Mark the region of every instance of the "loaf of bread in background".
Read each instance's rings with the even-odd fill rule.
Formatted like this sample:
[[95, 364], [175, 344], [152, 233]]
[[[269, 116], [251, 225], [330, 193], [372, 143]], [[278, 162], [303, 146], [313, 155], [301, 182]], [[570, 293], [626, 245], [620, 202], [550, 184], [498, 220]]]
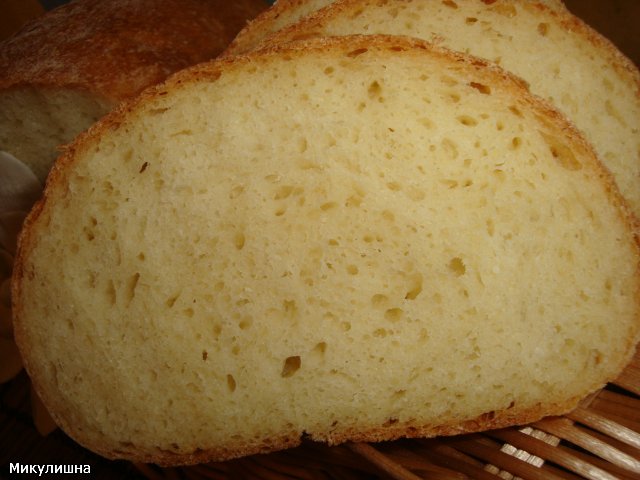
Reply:
[[487, 62], [404, 37], [356, 36], [316, 39], [220, 60], [185, 70], [114, 111], [78, 138], [55, 164], [44, 197], [28, 217], [18, 251], [13, 286], [16, 339], [35, 388], [59, 425], [80, 443], [102, 455], [168, 465], [223, 459], [295, 446], [304, 438], [332, 443], [454, 434], [523, 423], [572, 410], [580, 399], [614, 379], [633, 355], [640, 325], [640, 255], [625, 202], [592, 149], [563, 116], [529, 92], [521, 81]]
[[[222, 55], [228, 55], [239, 54], [253, 49], [268, 36], [299, 21], [305, 17], [333, 3], [335, 0], [278, 0], [274, 5], [249, 22], [247, 26], [241, 30]], [[560, 0], [527, 0], [531, 4], [545, 5], [553, 9], [566, 10], [564, 3]], [[443, 3], [455, 8], [456, 4], [453, 0], [444, 0]], [[487, 0], [485, 3], [494, 3]]]
[[163, 80], [175, 70], [218, 56], [245, 24], [268, 6], [263, 0], [239, 0], [231, 2], [220, 0], [75, 0], [49, 12], [28, 24], [12, 37], [0, 43], [0, 150], [8, 151], [31, 167], [41, 180], [45, 178], [61, 144], [66, 143], [121, 101], [139, 93], [143, 88]]
[[391, 0], [382, 2], [375, 0], [337, 0], [329, 6], [267, 38], [263, 44], [280, 43], [316, 35], [379, 34], [408, 35], [436, 42], [447, 47], [493, 61], [524, 79], [532, 92], [550, 101], [583, 131], [605, 164], [613, 172], [620, 189], [640, 219], [640, 73], [637, 67], [612, 44], [565, 9], [549, 8], [528, 0], [498, 0], [491, 2], [476, 0], [457, 0], [453, 3], [439, 0]]

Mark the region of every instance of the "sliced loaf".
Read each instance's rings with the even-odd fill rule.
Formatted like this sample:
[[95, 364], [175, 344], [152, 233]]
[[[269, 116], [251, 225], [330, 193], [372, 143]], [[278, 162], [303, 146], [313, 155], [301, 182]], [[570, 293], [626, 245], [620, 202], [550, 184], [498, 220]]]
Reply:
[[[335, 0], [278, 0], [274, 5], [249, 22], [247, 26], [241, 30], [237, 36], [222, 55], [239, 54], [251, 50], [261, 43], [268, 36], [299, 21], [305, 17], [333, 3]], [[567, 10], [562, 0], [527, 0], [533, 5], [537, 4], [544, 5], [554, 9]], [[443, 3], [455, 8], [457, 4], [451, 0], [442, 0]], [[487, 4], [493, 3], [497, 0], [483, 0]]]
[[552, 102], [583, 131], [605, 164], [613, 173], [622, 192], [626, 196], [636, 215], [640, 218], [640, 73], [635, 65], [623, 55], [608, 41], [566, 10], [550, 9], [526, 0], [498, 0], [491, 2], [479, 0], [458, 0], [454, 2], [435, 0], [338, 0], [328, 7], [292, 26], [279, 32], [267, 40], [268, 45], [316, 35], [373, 34], [377, 33], [407, 35], [433, 41], [453, 49], [491, 60], [524, 79], [534, 93]]
[[16, 339], [36, 390], [58, 424], [80, 443], [107, 457], [173, 465], [220, 459], [295, 446], [304, 438], [332, 443], [454, 434], [526, 422], [569, 411], [582, 398], [616, 377], [632, 355], [640, 326], [640, 256], [625, 203], [587, 142], [554, 110], [529, 93], [522, 82], [488, 63], [404, 37], [356, 36], [310, 40], [198, 66], [179, 73], [106, 117], [70, 146], [54, 167], [44, 197], [28, 218], [19, 246], [13, 285]]

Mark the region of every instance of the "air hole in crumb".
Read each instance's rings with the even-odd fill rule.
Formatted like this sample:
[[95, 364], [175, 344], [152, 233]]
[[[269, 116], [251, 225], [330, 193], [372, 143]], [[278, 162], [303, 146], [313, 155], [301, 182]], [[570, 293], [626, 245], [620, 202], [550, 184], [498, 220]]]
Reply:
[[285, 313], [289, 316], [294, 316], [297, 312], [297, 306], [295, 300], [284, 300], [283, 303], [283, 309]]
[[447, 96], [452, 102], [457, 103], [461, 100], [461, 98], [459, 94], [454, 92], [451, 92], [447, 94]]
[[278, 187], [278, 188], [275, 193], [273, 198], [276, 200], [279, 200], [287, 198], [291, 195], [294, 189], [294, 187], [290, 185], [285, 185]]
[[404, 313], [402, 309], [397, 307], [395, 308], [391, 308], [386, 310], [384, 315], [386, 320], [393, 322], [397, 322], [398, 321], [402, 318], [403, 314]]
[[394, 182], [388, 182], [387, 184], [387, 188], [392, 191], [399, 191], [403, 188], [402, 187], [398, 182], [392, 181]]
[[281, 373], [281, 377], [286, 378], [293, 376], [301, 367], [301, 360], [300, 356], [290, 356], [285, 359]]
[[126, 298], [127, 300], [127, 304], [131, 302], [135, 296], [136, 289], [140, 278], [140, 274], [139, 273], [135, 273], [135, 274], [131, 276], [127, 284], [127, 294]]
[[367, 90], [369, 98], [373, 99], [377, 98], [380, 98], [382, 90], [382, 88], [379, 82], [377, 81], [373, 81], [369, 86]]
[[356, 275], [359, 273], [359, 269], [358, 268], [356, 265], [348, 265], [346, 268], [348, 274], [352, 275]]
[[231, 190], [229, 194], [229, 199], [234, 199], [240, 196], [244, 191], [244, 186], [240, 185], [235, 185]]
[[493, 236], [495, 232], [495, 228], [493, 220], [489, 219], [487, 219], [486, 221], [486, 225], [487, 233], [490, 235], [488, 236]]
[[205, 361], [207, 360], [208, 356], [208, 352], [205, 350], [203, 350], [202, 353], [202, 360]]
[[234, 392], [236, 389], [236, 382], [234, 377], [230, 374], [228, 374], [226, 378], [227, 378], [227, 386], [230, 392]]
[[323, 204], [320, 206], [320, 210], [325, 211], [327, 211], [333, 209], [337, 207], [337, 203], [332, 201], [333, 202], [327, 202]]
[[239, 324], [239, 328], [242, 330], [247, 330], [251, 327], [253, 323], [253, 319], [251, 317], [247, 316], [242, 319]]
[[542, 36], [546, 36], [548, 33], [549, 29], [549, 25], [546, 23], [539, 23], [537, 27], [537, 32]]
[[473, 25], [473, 24], [477, 23], [478, 19], [474, 17], [468, 17], [465, 19], [465, 23], [469, 25]]
[[463, 125], [468, 126], [476, 126], [479, 122], [474, 118], [468, 115], [463, 115], [458, 117], [458, 121]]
[[427, 195], [425, 191], [415, 188], [410, 188], [407, 193], [407, 196], [413, 201], [419, 202], [425, 199]]
[[327, 343], [325, 342], [320, 342], [314, 347], [313, 351], [318, 353], [323, 354], [326, 352], [327, 347]]
[[519, 137], [513, 137], [511, 143], [511, 148], [513, 149], [517, 149], [521, 146], [522, 142], [522, 139]]
[[392, 212], [388, 210], [384, 210], [381, 214], [383, 219], [391, 223], [393, 223], [395, 220], [395, 216]]
[[367, 52], [369, 50], [366, 48], [360, 48], [351, 51], [346, 54], [347, 57], [354, 58]]
[[603, 359], [603, 353], [596, 349], [591, 350], [591, 357], [594, 364], [597, 365], [601, 364]]
[[234, 245], [237, 250], [241, 250], [244, 248], [245, 244], [245, 237], [244, 233], [240, 232], [234, 235], [234, 240], [233, 238]]
[[445, 6], [456, 9], [458, 8], [458, 6], [454, 1], [450, 0], [443, 0], [442, 2]]
[[475, 82], [470, 82], [470, 86], [478, 91], [483, 94], [487, 94], [487, 95], [491, 94], [491, 90], [490, 86], [481, 83]]
[[550, 151], [552, 155], [561, 166], [566, 169], [572, 171], [580, 170], [582, 166], [575, 156], [572, 150], [563, 142], [556, 137], [547, 134], [543, 132], [540, 132], [545, 141], [549, 146]]
[[111, 280], [109, 280], [106, 291], [107, 297], [108, 300], [111, 305], [115, 305], [117, 297], [114, 282]]
[[222, 332], [222, 326], [219, 324], [215, 324], [213, 328], [213, 330], [214, 338], [217, 339], [220, 335]]
[[377, 338], [384, 338], [388, 335], [388, 331], [386, 329], [382, 328], [378, 328], [373, 332], [373, 336]]
[[362, 203], [363, 200], [362, 197], [356, 194], [356, 195], [349, 196], [345, 202], [345, 206], [348, 207], [359, 207]]
[[416, 299], [418, 295], [422, 292], [423, 284], [423, 278], [421, 274], [415, 274], [410, 277], [409, 282], [409, 289], [405, 296], [405, 299], [412, 300]]
[[372, 305], [375, 307], [380, 307], [386, 304], [388, 300], [388, 296], [381, 294], [376, 294], [372, 296], [371, 301]]
[[180, 295], [181, 294], [177, 294], [173, 296], [168, 298], [165, 303], [165, 304], [168, 308], [172, 308], [175, 304]]
[[394, 392], [392, 398], [394, 401], [400, 399], [406, 395], [406, 390], [402, 389]]
[[458, 147], [456, 142], [448, 138], [444, 138], [441, 142], [441, 146], [447, 155], [455, 160], [459, 156], [459, 152]]
[[466, 267], [464, 263], [460, 257], [455, 257], [453, 258], [452, 258], [448, 265], [450, 270], [457, 276], [461, 276], [465, 274], [466, 272]]
[[509, 110], [515, 115], [522, 118], [523, 116], [522, 112], [521, 111], [518, 107], [511, 105], [513, 106], [509, 106]]

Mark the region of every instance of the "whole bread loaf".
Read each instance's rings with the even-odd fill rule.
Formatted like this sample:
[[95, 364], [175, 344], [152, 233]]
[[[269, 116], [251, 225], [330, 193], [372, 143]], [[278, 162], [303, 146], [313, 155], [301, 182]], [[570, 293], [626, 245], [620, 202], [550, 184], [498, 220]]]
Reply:
[[529, 93], [522, 82], [489, 63], [404, 37], [347, 36], [309, 40], [197, 66], [179, 73], [108, 115], [74, 142], [54, 166], [44, 196], [31, 213], [21, 236], [13, 283], [15, 336], [36, 390], [60, 426], [81, 444], [108, 457], [171, 464], [218, 460], [295, 446], [304, 438], [332, 443], [454, 434], [509, 425], [567, 412], [582, 398], [616, 377], [632, 355], [640, 326], [640, 255], [625, 202], [589, 145], [557, 111]]
[[[250, 20], [247, 24], [238, 34], [222, 55], [239, 54], [251, 50], [260, 44], [267, 37], [274, 33], [299, 21], [309, 15], [333, 3], [335, 0], [278, 0], [268, 9], [264, 11], [254, 19]], [[526, 0], [532, 5], [544, 5], [555, 9], [566, 10], [564, 3], [560, 0]], [[457, 8], [456, 2], [452, 0], [442, 0], [442, 3], [452, 8]], [[494, 4], [496, 0], [484, 0], [484, 4]]]
[[66, 143], [121, 101], [139, 93], [143, 88], [163, 80], [171, 73], [185, 67], [214, 57], [223, 51], [245, 23], [267, 7], [263, 0], [239, 0], [232, 2], [220, 0], [76, 0], [47, 13], [28, 24], [14, 36], [0, 43], [0, 150], [8, 151], [31, 167], [41, 180], [45, 178], [61, 144]]
[[436, 42], [444, 46], [493, 61], [524, 79], [534, 93], [550, 101], [583, 131], [605, 164], [613, 173], [621, 191], [628, 200], [636, 215], [640, 218], [640, 73], [637, 67], [612, 44], [565, 9], [549, 8], [527, 0], [458, 0], [454, 2], [435, 0], [340, 0], [266, 39], [265, 43], [279, 43], [316, 35], [372, 34], [378, 33], [408, 35]]

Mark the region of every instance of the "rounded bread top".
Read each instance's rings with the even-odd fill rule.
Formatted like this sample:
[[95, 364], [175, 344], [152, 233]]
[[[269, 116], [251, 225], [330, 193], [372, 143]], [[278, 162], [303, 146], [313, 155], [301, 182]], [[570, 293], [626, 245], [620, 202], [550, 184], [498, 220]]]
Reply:
[[27, 85], [58, 87], [71, 85], [82, 88], [111, 100], [118, 101], [137, 93], [150, 84], [157, 83], [173, 72], [189, 65], [215, 57], [223, 50], [248, 19], [259, 14], [267, 5], [261, 0], [215, 1], [181, 0], [86, 0], [70, 2], [30, 22], [12, 37], [0, 43], [0, 90]]

